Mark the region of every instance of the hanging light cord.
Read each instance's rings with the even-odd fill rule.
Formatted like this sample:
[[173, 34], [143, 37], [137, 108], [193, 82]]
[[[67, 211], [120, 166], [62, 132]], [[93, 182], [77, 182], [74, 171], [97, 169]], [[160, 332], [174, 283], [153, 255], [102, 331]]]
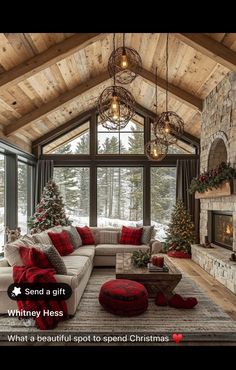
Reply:
[[125, 48], [125, 33], [123, 33], [123, 48]]
[[156, 120], [158, 115], [157, 112], [157, 66], [156, 68], [155, 83], [155, 88], [156, 102]]
[[[115, 33], [113, 33], [113, 53], [115, 53]], [[114, 80], [114, 87], [116, 84], [116, 77], [115, 79], [116, 74], [114, 70], [113, 82]]]
[[168, 90], [169, 86], [168, 77], [168, 62], [169, 54], [168, 56], [169, 48], [169, 33], [167, 33], [166, 40], [166, 111], [168, 111]]

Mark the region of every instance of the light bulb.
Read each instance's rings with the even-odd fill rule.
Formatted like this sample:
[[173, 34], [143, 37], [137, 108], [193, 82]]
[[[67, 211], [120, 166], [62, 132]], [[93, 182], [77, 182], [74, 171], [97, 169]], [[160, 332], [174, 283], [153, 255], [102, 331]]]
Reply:
[[158, 157], [159, 153], [157, 145], [156, 144], [153, 148], [153, 157]]
[[128, 59], [124, 48], [122, 53], [121, 60], [121, 65], [120, 65], [122, 69], [124, 69], [128, 68]]
[[167, 135], [168, 134], [171, 132], [170, 122], [168, 114], [165, 119], [165, 124], [164, 131]]
[[112, 117], [115, 121], [116, 120], [119, 118], [119, 112], [120, 108], [118, 98], [115, 94], [112, 96], [111, 103], [111, 111]]

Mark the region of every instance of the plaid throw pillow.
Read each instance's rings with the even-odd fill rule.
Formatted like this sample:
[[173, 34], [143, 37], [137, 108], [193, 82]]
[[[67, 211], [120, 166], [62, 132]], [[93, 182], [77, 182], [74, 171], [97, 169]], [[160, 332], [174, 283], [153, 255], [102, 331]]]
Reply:
[[89, 227], [87, 226], [83, 227], [76, 227], [77, 230], [80, 235], [80, 236], [82, 240], [82, 244], [85, 245], [91, 245], [95, 244], [95, 241], [92, 233]]
[[65, 231], [60, 232], [62, 233], [56, 233], [48, 232], [48, 234], [53, 244], [61, 256], [65, 256], [73, 252], [73, 247], [69, 239], [68, 233]]
[[123, 226], [120, 240], [120, 244], [126, 244], [137, 245], [141, 245], [141, 240], [142, 236], [143, 228], [128, 227], [124, 226]]
[[50, 268], [52, 267], [45, 253], [39, 249], [26, 247], [20, 246], [19, 249], [19, 251], [23, 264], [28, 267], [48, 268]]

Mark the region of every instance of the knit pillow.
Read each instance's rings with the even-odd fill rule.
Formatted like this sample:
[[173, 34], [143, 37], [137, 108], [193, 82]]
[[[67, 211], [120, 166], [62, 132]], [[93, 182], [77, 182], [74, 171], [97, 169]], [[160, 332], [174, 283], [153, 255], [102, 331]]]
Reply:
[[119, 231], [113, 231], [103, 230], [105, 231], [100, 231], [100, 244], [118, 244], [118, 241]]
[[124, 226], [123, 226], [120, 240], [120, 244], [126, 244], [137, 245], [141, 245], [141, 240], [142, 236], [143, 228], [128, 227]]
[[48, 232], [48, 236], [49, 236], [53, 244], [61, 256], [65, 256], [73, 252], [73, 247], [69, 239], [68, 233], [65, 231], [60, 232], [62, 233], [56, 233]]
[[82, 241], [80, 235], [77, 231], [75, 227], [73, 226], [63, 226], [65, 227], [61, 228], [67, 232], [68, 232], [70, 240], [74, 250], [78, 249], [81, 245], [82, 247]]
[[23, 264], [28, 267], [50, 268], [52, 267], [45, 253], [41, 250], [34, 248], [32, 248], [21, 246], [19, 247], [19, 251]]
[[82, 244], [85, 245], [91, 245], [95, 244], [95, 241], [92, 233], [89, 227], [87, 226], [83, 226], [85, 227], [76, 227], [77, 230], [80, 235], [80, 236], [82, 240]]
[[67, 269], [64, 262], [62, 258], [55, 247], [53, 246], [55, 245], [42, 245], [40, 246], [47, 257], [53, 268], [55, 269], [57, 274], [63, 275], [67, 275]]

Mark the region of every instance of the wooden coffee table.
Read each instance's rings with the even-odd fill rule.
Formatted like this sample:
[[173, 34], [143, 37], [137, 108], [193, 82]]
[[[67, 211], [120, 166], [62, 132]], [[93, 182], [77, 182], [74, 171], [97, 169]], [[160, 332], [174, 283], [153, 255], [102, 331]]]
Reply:
[[[144, 285], [148, 291], [149, 297], [155, 297], [157, 292], [162, 292], [169, 298], [174, 294], [173, 291], [181, 279], [182, 275], [180, 271], [174, 266], [170, 259], [166, 254], [164, 257], [164, 264], [169, 267], [169, 272], [149, 272], [147, 267], [137, 267], [133, 265], [131, 259], [133, 253], [117, 253], [116, 258], [116, 279], [127, 279], [136, 281]], [[159, 254], [162, 256], [164, 254]]]

